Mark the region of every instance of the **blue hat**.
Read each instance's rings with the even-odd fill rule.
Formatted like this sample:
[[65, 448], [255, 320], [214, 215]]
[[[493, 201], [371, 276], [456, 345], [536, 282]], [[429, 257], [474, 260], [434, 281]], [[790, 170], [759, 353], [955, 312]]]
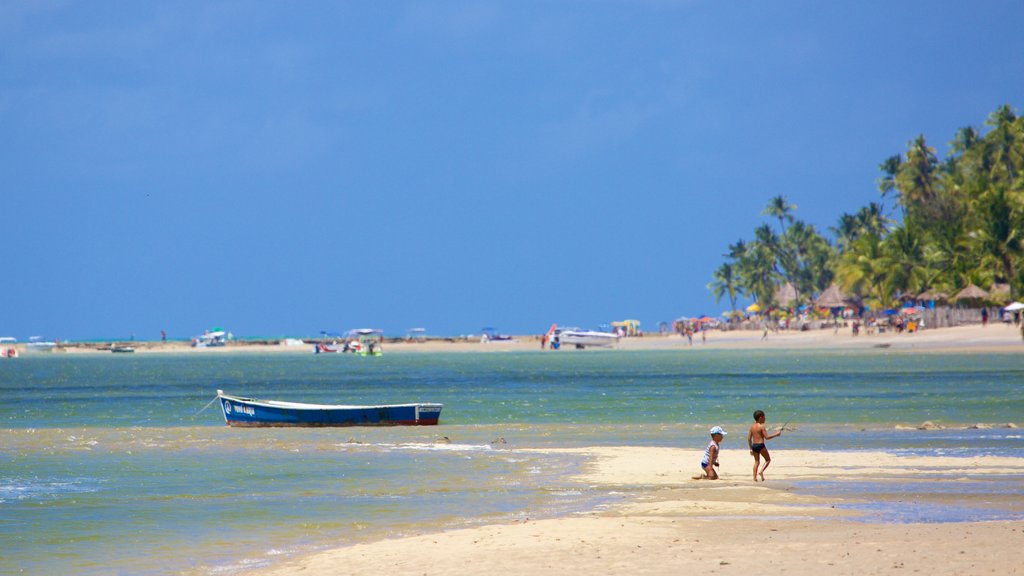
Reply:
[[727, 435], [727, 432], [720, 426], [714, 426], [710, 431], [711, 436], [712, 435], [719, 434], [724, 435], [722, 436]]

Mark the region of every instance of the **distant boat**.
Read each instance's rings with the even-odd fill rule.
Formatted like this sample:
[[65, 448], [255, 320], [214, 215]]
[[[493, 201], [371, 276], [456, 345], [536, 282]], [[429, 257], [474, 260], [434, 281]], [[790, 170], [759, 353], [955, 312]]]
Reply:
[[43, 352], [53, 352], [57, 347], [57, 343], [54, 341], [46, 341], [40, 336], [31, 336], [26, 346], [26, 351]]
[[514, 342], [515, 338], [509, 335], [499, 334], [493, 327], [486, 327], [481, 330], [482, 334], [481, 339], [481, 343], [496, 342]]
[[365, 329], [354, 329], [347, 332], [342, 339], [342, 344], [335, 340], [330, 343], [324, 342], [314, 343], [313, 354], [332, 353], [345, 353], [349, 352], [363, 356], [382, 356], [383, 331], [378, 329]]
[[17, 343], [17, 339], [13, 337], [0, 337], [0, 358], [17, 358], [19, 355], [18, 350], [13, 345]]
[[217, 390], [218, 396], [227, 425], [238, 427], [328, 427], [361, 426], [426, 425], [437, 425], [443, 405], [435, 403], [421, 403], [369, 406], [309, 404], [237, 397], [224, 394], [223, 390]]
[[111, 345], [111, 353], [135, 353], [135, 348], [131, 346], [125, 345]]
[[192, 347], [202, 348], [203, 347], [225, 347], [229, 336], [225, 330], [215, 328], [215, 329], [206, 332], [201, 336], [192, 339]]
[[314, 343], [314, 354], [329, 353], [340, 353], [346, 351], [346, 345], [335, 342], [329, 344], [327, 343], [318, 343]]
[[584, 330], [576, 328], [563, 328], [554, 330], [552, 341], [564, 346], [573, 346], [579, 349], [583, 349], [587, 347], [609, 347], [615, 345], [619, 340], [620, 336], [614, 333], [589, 330]]

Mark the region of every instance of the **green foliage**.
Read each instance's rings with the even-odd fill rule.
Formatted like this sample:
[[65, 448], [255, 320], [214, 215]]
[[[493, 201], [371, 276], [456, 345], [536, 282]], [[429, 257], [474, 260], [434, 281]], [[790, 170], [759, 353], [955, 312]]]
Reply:
[[835, 281], [846, 292], [873, 306], [895, 306], [900, 300], [931, 289], [953, 294], [971, 282], [987, 289], [995, 283], [1009, 283], [1012, 298], [1024, 294], [1024, 119], [1006, 104], [988, 116], [986, 133], [974, 127], [961, 128], [955, 135], [946, 158], [941, 160], [922, 134], [909, 143], [905, 153], [890, 156], [878, 166], [883, 175], [876, 181], [883, 200], [892, 198], [899, 212], [897, 220], [888, 215], [883, 204], [873, 202], [853, 214], [843, 213], [832, 229], [833, 243], [793, 215], [797, 207], [780, 195], [770, 199], [762, 214], [778, 220], [778, 234], [767, 223], [756, 228], [753, 241], [738, 240], [727, 252], [728, 282], [721, 267], [709, 287], [718, 298], [728, 293], [735, 309], [735, 294], [750, 296], [763, 306], [770, 306], [776, 289], [786, 281], [797, 289], [799, 303], [809, 302]]

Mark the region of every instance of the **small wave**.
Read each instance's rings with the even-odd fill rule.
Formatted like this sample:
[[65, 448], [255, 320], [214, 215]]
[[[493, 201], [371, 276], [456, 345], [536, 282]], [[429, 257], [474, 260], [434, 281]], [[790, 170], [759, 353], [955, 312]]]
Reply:
[[1, 478], [0, 483], [0, 501], [15, 500], [54, 499], [66, 494], [79, 494], [97, 492], [100, 488], [94, 485], [98, 480], [83, 478], [61, 479], [49, 479]]
[[[398, 444], [368, 444], [363, 446], [382, 448], [388, 450], [432, 451], [457, 452], [486, 452], [495, 450], [491, 445], [483, 445], [444, 443], [439, 442], [437, 443], [420, 443]], [[355, 444], [348, 443], [336, 444], [342, 447], [351, 448]]]

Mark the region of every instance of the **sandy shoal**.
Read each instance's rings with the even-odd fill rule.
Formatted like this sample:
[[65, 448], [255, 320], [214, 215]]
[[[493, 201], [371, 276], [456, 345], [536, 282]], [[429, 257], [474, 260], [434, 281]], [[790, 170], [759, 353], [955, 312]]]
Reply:
[[[924, 524], [875, 524], [856, 521], [840, 501], [802, 494], [792, 488], [792, 481], [810, 479], [870, 478], [900, 486], [906, 477], [937, 482], [970, 482], [972, 478], [995, 475], [1019, 479], [1024, 473], [1024, 458], [899, 457], [881, 452], [853, 452], [777, 451], [764, 484], [750, 480], [752, 459], [742, 450], [723, 451], [722, 481], [691, 480], [701, 455], [699, 451], [648, 447], [607, 447], [552, 451], [583, 453], [591, 458], [586, 472], [573, 479], [582, 486], [619, 490], [629, 495], [624, 504], [564, 518], [533, 520], [431, 533], [342, 547], [295, 559], [255, 573], [262, 576], [388, 573], [393, 575], [548, 574], [786, 574], [794, 576], [830, 574], [1024, 574], [1017, 547], [1024, 543], [1024, 522], [984, 522]], [[1024, 511], [1021, 496], [1009, 494], [1000, 503]]]

